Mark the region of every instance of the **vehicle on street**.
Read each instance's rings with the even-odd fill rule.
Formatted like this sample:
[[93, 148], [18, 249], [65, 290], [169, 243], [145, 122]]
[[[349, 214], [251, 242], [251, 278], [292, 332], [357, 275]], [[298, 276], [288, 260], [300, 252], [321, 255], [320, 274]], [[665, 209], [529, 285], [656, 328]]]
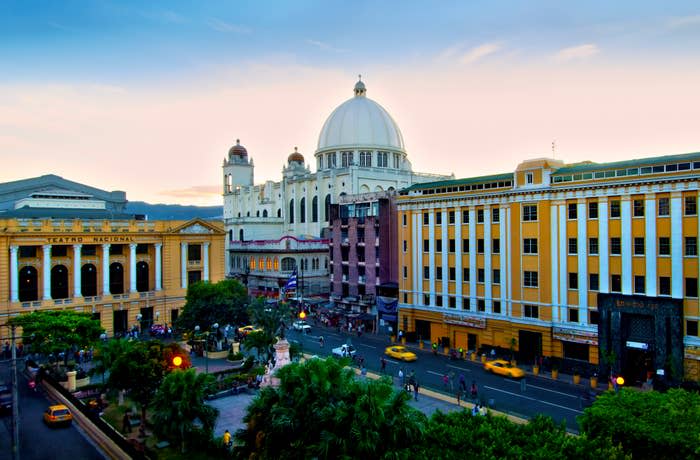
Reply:
[[44, 412], [43, 417], [45, 423], [50, 426], [65, 425], [71, 424], [73, 417], [69, 409], [64, 405], [52, 405]]
[[356, 354], [356, 350], [354, 346], [349, 344], [344, 344], [332, 350], [332, 355], [336, 357], [349, 357], [354, 358]]
[[307, 333], [311, 331], [311, 327], [306, 321], [300, 320], [299, 321], [295, 321], [292, 326], [294, 330], [302, 331], [303, 333]]
[[508, 377], [515, 378], [521, 378], [525, 376], [525, 372], [521, 369], [513, 365], [508, 361], [501, 359], [495, 359], [497, 360], [487, 361], [484, 364], [484, 370], [491, 373]]
[[256, 327], [252, 325], [246, 325], [248, 326], [241, 327], [239, 330], [242, 335], [245, 336], [252, 332], [260, 332], [263, 330], [260, 328]]
[[0, 383], [0, 413], [11, 413], [12, 409], [12, 394], [11, 387], [9, 383]]
[[403, 361], [410, 362], [418, 360], [416, 354], [408, 350], [405, 346], [399, 345], [394, 345], [386, 348], [385, 351], [385, 355]]

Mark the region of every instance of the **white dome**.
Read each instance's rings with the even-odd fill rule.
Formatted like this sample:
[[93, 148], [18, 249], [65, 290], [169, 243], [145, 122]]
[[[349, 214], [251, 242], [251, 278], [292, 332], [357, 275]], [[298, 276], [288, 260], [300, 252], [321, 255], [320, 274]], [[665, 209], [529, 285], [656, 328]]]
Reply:
[[326, 121], [319, 136], [317, 152], [345, 147], [355, 148], [359, 147], [382, 148], [404, 151], [404, 144], [402, 135], [397, 124], [382, 106], [365, 96], [366, 89], [364, 83], [360, 81], [355, 86], [355, 96], [343, 103], [335, 109]]

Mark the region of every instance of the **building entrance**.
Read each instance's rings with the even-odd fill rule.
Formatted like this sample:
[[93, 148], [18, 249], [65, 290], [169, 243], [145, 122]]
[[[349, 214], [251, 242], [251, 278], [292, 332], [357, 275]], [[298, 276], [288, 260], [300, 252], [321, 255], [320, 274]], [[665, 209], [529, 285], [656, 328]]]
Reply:
[[518, 357], [521, 361], [530, 363], [534, 362], [534, 359], [542, 354], [542, 335], [541, 333], [524, 330], [519, 330], [519, 336]]
[[654, 360], [653, 351], [635, 348], [627, 346], [623, 357], [622, 368], [622, 374], [628, 385], [634, 385], [638, 386], [643, 384], [646, 380], [654, 374]]

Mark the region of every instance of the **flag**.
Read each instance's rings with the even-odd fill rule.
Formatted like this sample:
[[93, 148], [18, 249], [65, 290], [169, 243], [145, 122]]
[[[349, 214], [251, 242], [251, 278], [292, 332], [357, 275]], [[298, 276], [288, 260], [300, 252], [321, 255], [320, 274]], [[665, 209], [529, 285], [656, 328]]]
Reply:
[[286, 291], [297, 288], [297, 269], [295, 268], [286, 283], [284, 287], [285, 292]]

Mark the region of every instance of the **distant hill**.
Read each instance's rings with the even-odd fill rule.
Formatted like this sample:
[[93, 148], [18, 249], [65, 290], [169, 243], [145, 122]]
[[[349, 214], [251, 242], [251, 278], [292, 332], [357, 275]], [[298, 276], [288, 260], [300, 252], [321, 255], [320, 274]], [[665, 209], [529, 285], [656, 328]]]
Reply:
[[187, 220], [195, 218], [199, 218], [209, 220], [223, 219], [223, 206], [189, 206], [165, 204], [151, 204], [139, 201], [128, 201], [126, 208], [126, 212], [130, 214], [142, 214], [146, 215], [148, 220]]

